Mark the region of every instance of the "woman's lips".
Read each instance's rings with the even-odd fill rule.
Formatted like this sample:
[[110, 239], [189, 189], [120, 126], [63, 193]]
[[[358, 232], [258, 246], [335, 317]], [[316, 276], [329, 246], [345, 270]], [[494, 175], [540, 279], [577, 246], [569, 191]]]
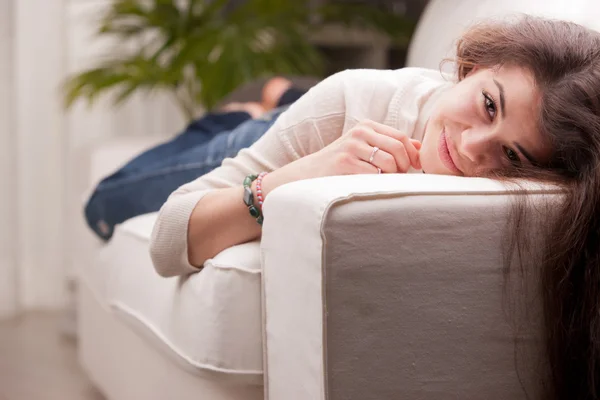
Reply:
[[445, 129], [441, 133], [438, 145], [438, 152], [441, 160], [444, 165], [451, 171], [459, 175], [463, 175], [461, 171], [456, 165], [450, 153], [447, 140]]

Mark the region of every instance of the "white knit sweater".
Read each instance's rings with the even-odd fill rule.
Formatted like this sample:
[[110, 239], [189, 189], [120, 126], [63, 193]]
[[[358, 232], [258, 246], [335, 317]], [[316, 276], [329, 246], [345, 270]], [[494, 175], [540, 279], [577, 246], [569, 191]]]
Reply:
[[453, 83], [438, 71], [416, 68], [405, 68], [398, 70], [349, 70], [335, 74], [319, 83], [283, 113], [269, 131], [250, 148], [241, 150], [235, 158], [224, 160], [221, 167], [177, 189], [169, 198], [160, 210], [152, 235], [150, 250], [155, 269], [163, 276], [179, 275], [199, 271], [188, 262], [187, 238], [188, 224], [192, 211], [205, 194], [214, 189], [240, 186], [247, 175], [265, 171], [272, 171], [300, 158], [324, 148], [363, 119], [370, 119], [398, 129], [415, 139], [422, 140], [424, 128], [435, 99], [443, 90]]

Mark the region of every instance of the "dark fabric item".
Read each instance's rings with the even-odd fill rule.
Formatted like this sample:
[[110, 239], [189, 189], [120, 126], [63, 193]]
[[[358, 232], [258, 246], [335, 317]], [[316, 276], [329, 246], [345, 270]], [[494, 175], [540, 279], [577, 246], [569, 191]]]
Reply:
[[282, 95], [277, 104], [277, 107], [280, 107], [294, 103], [296, 101], [306, 93], [306, 90], [301, 89], [293, 87], [291, 87]]

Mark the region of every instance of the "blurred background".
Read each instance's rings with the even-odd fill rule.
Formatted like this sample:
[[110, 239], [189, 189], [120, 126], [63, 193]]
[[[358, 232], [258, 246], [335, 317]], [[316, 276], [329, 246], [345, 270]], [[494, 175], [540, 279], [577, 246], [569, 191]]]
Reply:
[[[298, 85], [308, 87], [324, 77], [347, 68], [397, 69], [407, 65], [436, 68], [443, 57], [452, 55], [452, 44], [463, 28], [479, 17], [522, 11], [570, 19], [591, 26], [598, 25], [598, 0], [514, 0], [501, 2], [484, 0], [305, 0], [212, 0], [0, 0], [0, 217], [0, 399], [85, 398], [74, 393], [88, 390], [83, 373], [78, 370], [76, 358], [76, 293], [78, 272], [89, 264], [101, 243], [93, 236], [83, 220], [82, 209], [86, 197], [97, 182], [115, 169], [115, 158], [124, 162], [134, 153], [176, 135], [193, 119], [229, 100], [254, 100], [266, 78], [280, 74], [292, 78]], [[33, 374], [27, 357], [38, 358], [47, 353], [49, 364], [68, 371], [63, 375]], [[28, 384], [37, 378], [56, 391], [36, 398]], [[70, 394], [60, 395], [57, 380], [69, 388], [68, 379], [74, 379]]]
[[[333, 0], [329, 4], [360, 6], [366, 2], [385, 13], [358, 20], [352, 7], [332, 9], [332, 15], [313, 14], [325, 1], [256, 1], [256, 14], [271, 22], [275, 4], [294, 17], [296, 25], [306, 14], [315, 26], [302, 23], [300, 29], [292, 28], [284, 18], [273, 29], [279, 35], [306, 33], [304, 37], [258, 54], [249, 48], [252, 44], [243, 32], [226, 38], [222, 31], [183, 33], [184, 46], [194, 43], [195, 38], [209, 36], [206, 47], [221, 40], [237, 42], [244, 53], [236, 58], [229, 54], [226, 45], [222, 58], [211, 71], [201, 72], [201, 78], [214, 83], [202, 93], [188, 93], [188, 99], [176, 98], [170, 74], [179, 76], [186, 67], [204, 63], [209, 55], [203, 48], [192, 49], [192, 55], [179, 65], [163, 63], [160, 71], [150, 60], [155, 54], [141, 54], [140, 49], [158, 36], [158, 42], [176, 31], [185, 17], [168, 15], [169, 6], [187, 1], [123, 1], [114, 3], [109, 0], [0, 0], [0, 191], [0, 317], [11, 317], [27, 310], [63, 308], [70, 302], [69, 278], [80, 265], [79, 255], [87, 251], [78, 247], [79, 239], [88, 233], [82, 218], [82, 204], [93, 184], [107, 171], [90, 158], [94, 149], [110, 145], [112, 138], [131, 138], [131, 143], [165, 140], [179, 132], [191, 118], [200, 116], [205, 108], [230, 99], [234, 88], [241, 88], [234, 97], [240, 100], [254, 99], [263, 79], [277, 74], [305, 76], [310, 83], [339, 70], [358, 67], [397, 68], [404, 65], [410, 34], [426, 2], [418, 0], [343, 1]], [[388, 31], [371, 29], [384, 16], [394, 14], [406, 25], [387, 27]], [[135, 20], [135, 3], [154, 4], [155, 10]], [[259, 61], [252, 71], [242, 72], [239, 61], [253, 56]], [[350, 20], [346, 27], [327, 24], [326, 18], [339, 22]], [[172, 47], [165, 52], [167, 58], [183, 50]], [[232, 9], [244, 0], [224, 2]], [[297, 51], [304, 46], [297, 58], [289, 55]], [[243, 25], [238, 21], [230, 21], [230, 26]], [[195, 11], [198, 19], [204, 17], [200, 11]], [[259, 28], [240, 26], [250, 30]]]

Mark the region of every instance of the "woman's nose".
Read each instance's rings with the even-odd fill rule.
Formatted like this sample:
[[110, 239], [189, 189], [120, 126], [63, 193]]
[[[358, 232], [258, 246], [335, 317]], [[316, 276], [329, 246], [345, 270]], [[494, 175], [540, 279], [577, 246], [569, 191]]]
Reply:
[[472, 129], [464, 130], [461, 136], [461, 141], [460, 150], [463, 156], [469, 159], [473, 164], [478, 165], [484, 162], [492, 146], [493, 138], [491, 133], [483, 130]]

